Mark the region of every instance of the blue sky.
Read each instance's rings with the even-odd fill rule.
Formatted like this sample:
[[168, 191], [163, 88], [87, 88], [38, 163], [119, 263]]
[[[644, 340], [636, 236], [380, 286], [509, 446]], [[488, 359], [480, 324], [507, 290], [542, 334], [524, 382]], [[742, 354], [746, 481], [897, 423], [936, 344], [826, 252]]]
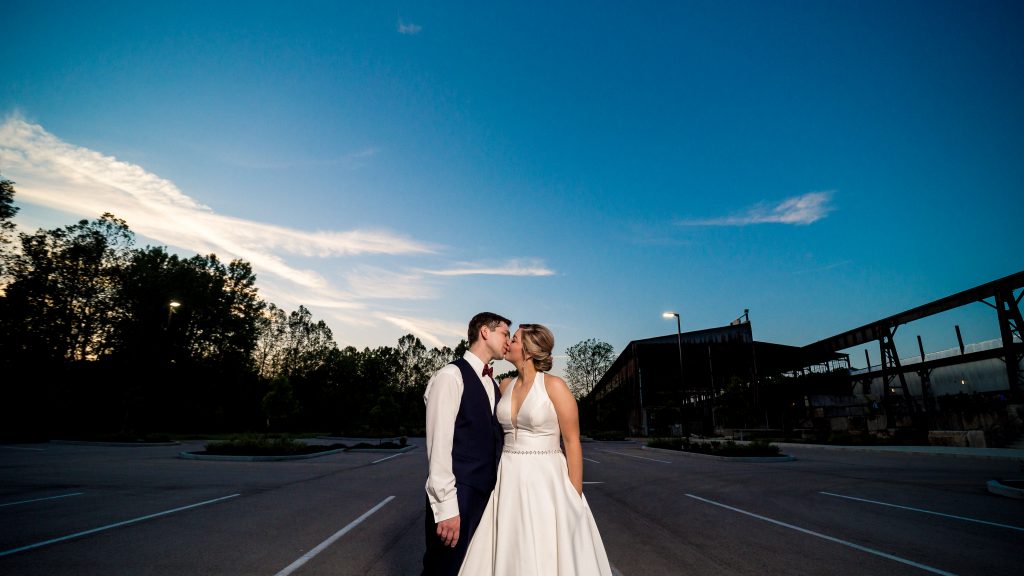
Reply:
[[[2, 0], [5, 40], [0, 57], [0, 173], [17, 182], [20, 227], [56, 227], [111, 211], [127, 220], [143, 244], [165, 245], [185, 254], [212, 252], [253, 262], [263, 297], [289, 310], [303, 304], [330, 324], [340, 345], [391, 345], [410, 331], [430, 345], [456, 345], [471, 314], [484, 309], [553, 327], [559, 350], [591, 336], [611, 343], [617, 352], [631, 340], [675, 332], [663, 310], [680, 311], [685, 331], [724, 325], [749, 308], [756, 339], [799, 346], [1023, 269], [1019, 232], [1024, 193], [1024, 2], [861, 1], [837, 2], [517, 2], [492, 5], [464, 2], [62, 2]], [[956, 346], [953, 324], [960, 324], [969, 342], [998, 336], [993, 312], [980, 304], [902, 329], [901, 355], [914, 354], [918, 332], [930, 351]]]

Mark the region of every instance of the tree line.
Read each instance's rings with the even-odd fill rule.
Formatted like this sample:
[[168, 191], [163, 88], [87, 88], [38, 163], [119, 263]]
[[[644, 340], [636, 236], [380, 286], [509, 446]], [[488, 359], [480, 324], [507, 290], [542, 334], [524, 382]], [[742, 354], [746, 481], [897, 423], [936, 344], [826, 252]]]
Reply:
[[[128, 223], [111, 214], [57, 228], [18, 234], [12, 220], [16, 214], [14, 182], [0, 178], [0, 440], [62, 437], [138, 437], [160, 433], [207, 433], [253, 431], [316, 431], [344, 435], [420, 435], [426, 423], [422, 395], [432, 373], [465, 353], [466, 340], [453, 347], [428, 348], [413, 334], [402, 336], [394, 347], [338, 348], [330, 328], [303, 306], [290, 312], [260, 298], [251, 264], [239, 259], [224, 263], [214, 254], [183, 257], [154, 246], [137, 247]], [[587, 395], [614, 359], [611, 345], [592, 339], [568, 348], [566, 378], [577, 398]]]
[[181, 257], [161, 247], [134, 247], [134, 234], [126, 222], [111, 214], [57, 228], [17, 234], [12, 220], [16, 213], [14, 182], [0, 179], [0, 435], [1, 439], [42, 439], [50, 437], [136, 437], [157, 433], [207, 433], [249, 431], [314, 431], [352, 435], [420, 434], [424, 425], [423, 392], [432, 373], [464, 352], [465, 340], [454, 348], [427, 348], [415, 335], [402, 336], [395, 347], [338, 348], [330, 328], [303, 306], [289, 312], [260, 298], [251, 264], [239, 259], [224, 263], [215, 254]]

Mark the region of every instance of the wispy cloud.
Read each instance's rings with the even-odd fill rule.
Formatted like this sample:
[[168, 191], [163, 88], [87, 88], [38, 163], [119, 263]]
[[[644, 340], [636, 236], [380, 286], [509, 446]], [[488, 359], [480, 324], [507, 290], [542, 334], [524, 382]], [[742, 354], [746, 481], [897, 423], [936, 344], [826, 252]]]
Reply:
[[[17, 181], [17, 204], [46, 207], [81, 218], [94, 218], [108, 211], [126, 220], [133, 231], [152, 241], [188, 253], [215, 253], [223, 260], [241, 258], [253, 265], [262, 297], [288, 310], [304, 304], [331, 324], [338, 344], [366, 345], [369, 341], [388, 342], [397, 329], [415, 334], [431, 346], [450, 345], [465, 337], [463, 319], [456, 322], [422, 317], [411, 304], [440, 298], [463, 276], [478, 275], [514, 276], [549, 276], [555, 273], [538, 259], [515, 259], [491, 265], [460, 263], [448, 266], [443, 261], [446, 248], [385, 229], [304, 230], [220, 214], [183, 192], [174, 183], [149, 172], [142, 167], [96, 151], [66, 143], [40, 126], [13, 114], [0, 124], [0, 154], [5, 176]], [[373, 156], [377, 150], [368, 148], [354, 158]]]
[[261, 258], [276, 252], [312, 257], [326, 257], [365, 254], [408, 254], [433, 252], [435, 247], [386, 230], [308, 231], [257, 222], [221, 215], [186, 195], [171, 182], [147, 172], [143, 168], [88, 149], [67, 144], [38, 126], [13, 116], [0, 125], [0, 151], [10, 169], [32, 176], [28, 185], [19, 186], [19, 199], [59, 210], [81, 214], [109, 211], [127, 220], [137, 232], [177, 247], [191, 249], [196, 246], [219, 248], [234, 255]]
[[127, 221], [135, 232], [169, 246], [204, 253], [214, 252], [226, 258], [241, 258], [248, 261], [260, 272], [287, 279], [289, 283], [306, 289], [321, 290], [327, 288], [327, 281], [315, 271], [297, 267], [287, 262], [287, 256], [323, 258], [369, 254], [398, 255], [431, 253], [431, 245], [385, 230], [307, 231], [221, 215], [185, 194], [171, 182], [148, 172], [140, 167], [88, 149], [67, 144], [38, 126], [12, 116], [0, 126], [0, 151], [8, 168], [29, 177], [19, 183], [18, 200], [78, 215], [98, 215], [103, 212], [111, 212]]
[[415, 334], [427, 345], [440, 348], [453, 342], [457, 342], [466, 337], [466, 324], [430, 319], [415, 318], [382, 314], [380, 318], [398, 327], [403, 331]]
[[803, 274], [823, 272], [839, 268], [847, 267], [853, 263], [853, 261], [849, 259], [844, 260], [827, 264], [813, 268], [798, 270], [793, 273], [797, 274]]
[[390, 299], [405, 300], [424, 300], [437, 298], [439, 294], [437, 287], [426, 283], [422, 274], [415, 272], [390, 270], [377, 267], [365, 266], [360, 266], [349, 272], [346, 277], [349, 287], [358, 297], [370, 300], [386, 300]]
[[407, 35], [415, 35], [422, 31], [422, 27], [416, 24], [412, 23], [406, 23], [400, 18], [397, 24], [397, 30], [400, 34]]
[[513, 276], [551, 276], [556, 273], [547, 267], [540, 260], [529, 260], [513, 259], [498, 265], [472, 264], [468, 263], [451, 268], [436, 270], [421, 270], [426, 274], [438, 276], [459, 276], [482, 275]]
[[834, 208], [831, 204], [832, 196], [835, 191], [823, 191], [809, 193], [799, 196], [786, 199], [776, 204], [761, 203], [750, 208], [738, 215], [719, 218], [681, 220], [677, 224], [687, 226], [741, 226], [770, 223], [798, 225], [807, 225], [825, 218]]

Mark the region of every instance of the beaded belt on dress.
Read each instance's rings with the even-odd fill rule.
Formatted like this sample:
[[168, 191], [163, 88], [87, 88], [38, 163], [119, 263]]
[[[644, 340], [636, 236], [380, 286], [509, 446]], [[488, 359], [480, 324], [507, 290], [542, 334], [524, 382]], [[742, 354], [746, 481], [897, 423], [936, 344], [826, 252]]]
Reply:
[[563, 450], [559, 449], [539, 450], [518, 450], [506, 447], [502, 449], [504, 453], [517, 454], [536, 455], [551, 454], [561, 454]]

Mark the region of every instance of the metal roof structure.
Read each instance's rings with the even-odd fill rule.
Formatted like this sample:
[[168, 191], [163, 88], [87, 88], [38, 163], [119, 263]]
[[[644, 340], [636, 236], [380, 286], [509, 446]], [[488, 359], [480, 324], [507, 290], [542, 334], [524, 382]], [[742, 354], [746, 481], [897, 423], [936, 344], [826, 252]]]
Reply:
[[[1021, 294], [1015, 295], [1016, 291], [1024, 286], [1024, 271], [989, 282], [821, 340], [803, 347], [809, 356], [838, 351], [877, 341], [880, 347], [881, 363], [877, 370], [869, 370], [858, 377], [862, 379], [882, 377], [886, 391], [898, 379], [904, 396], [911, 401], [904, 373], [917, 371], [925, 385], [925, 401], [929, 402], [927, 376], [933, 368], [997, 357], [1004, 358], [1009, 391], [1016, 396], [1021, 392], [1023, 374], [1019, 368], [1024, 356], [1024, 344], [1021, 331], [1024, 326], [1020, 310]], [[907, 367], [901, 365], [893, 338], [900, 325], [977, 302], [984, 303], [996, 310], [1002, 344], [1000, 348], [965, 354], [962, 338], [960, 342], [961, 355], [925, 361], [923, 346], [920, 350], [923, 362]]]
[[[816, 367], [823, 367], [822, 372], [849, 374], [849, 358], [842, 350], [878, 341], [882, 357], [881, 366], [856, 374], [857, 381], [881, 377], [885, 383], [884, 390], [896, 390], [895, 380], [899, 379], [900, 398], [913, 412], [918, 410], [903, 373], [914, 372], [920, 376], [926, 411], [933, 408], [928, 376], [933, 368], [994, 358], [1004, 359], [1011, 396], [1020, 396], [1023, 374], [1020, 368], [1024, 355], [1020, 302], [1024, 294], [1024, 275], [1023, 271], [881, 319], [801, 347], [754, 341], [749, 317], [726, 326], [630, 341], [583, 402], [592, 413], [587, 417], [602, 420], [615, 413], [613, 420], [627, 421], [630, 430], [647, 432], [648, 412], [674, 408], [680, 415], [687, 405], [712, 405], [717, 390], [721, 390], [732, 378], [748, 382], [756, 403], [759, 378], [790, 373], [806, 373]], [[893, 340], [897, 328], [904, 324], [979, 301], [995, 309], [1003, 346], [964, 354], [961, 340], [961, 355], [926, 360], [921, 349], [922, 362], [901, 366]]]
[[[846, 355], [833, 352], [816, 353], [812, 358], [800, 347], [754, 341], [749, 320], [709, 329], [672, 334], [633, 341], [626, 346], [583, 402], [587, 409], [588, 424], [600, 427], [602, 421], [628, 422], [628, 427], [637, 433], [645, 433], [652, 417], [664, 424], [666, 415], [675, 411], [679, 420], [680, 407], [691, 412], [700, 412], [712, 397], [735, 380], [757, 383], [759, 373], [771, 375], [799, 370], [811, 364], [838, 362], [844, 367], [849, 367]], [[696, 415], [684, 418], [691, 421], [700, 420]]]

